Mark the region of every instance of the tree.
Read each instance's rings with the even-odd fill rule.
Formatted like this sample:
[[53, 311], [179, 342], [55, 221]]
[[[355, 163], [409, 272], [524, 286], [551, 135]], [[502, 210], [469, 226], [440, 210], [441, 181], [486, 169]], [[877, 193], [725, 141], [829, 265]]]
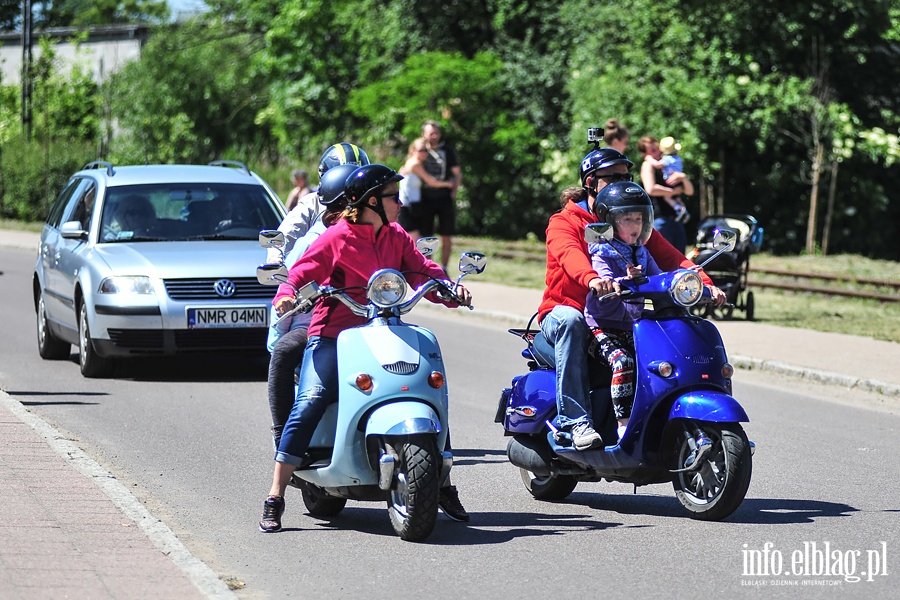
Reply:
[[170, 16], [166, 0], [47, 0], [43, 2], [34, 2], [43, 6], [37, 13], [36, 24], [42, 28], [95, 25], [144, 23], [162, 23]]

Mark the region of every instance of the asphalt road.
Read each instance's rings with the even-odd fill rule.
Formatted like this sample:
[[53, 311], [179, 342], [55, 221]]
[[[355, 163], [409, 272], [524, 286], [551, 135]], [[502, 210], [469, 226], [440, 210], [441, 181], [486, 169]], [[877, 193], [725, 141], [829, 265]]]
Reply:
[[[327, 522], [306, 516], [298, 492], [289, 489], [283, 533], [265, 536], [256, 529], [262, 504], [272, 477], [264, 362], [229, 359], [159, 360], [123, 368], [110, 380], [86, 380], [80, 376], [74, 353], [68, 361], [43, 361], [37, 356], [30, 286], [33, 252], [0, 247], [0, 387], [70, 437], [125, 483], [154, 515], [164, 520], [194, 554], [223, 576], [246, 582], [238, 594], [241, 598], [529, 598], [625, 595], [643, 598], [719, 596], [756, 597], [765, 586], [765, 598], [828, 597], [894, 598], [900, 575], [898, 435], [900, 416], [863, 407], [851, 393], [743, 371], [736, 376], [735, 394], [749, 413], [748, 436], [758, 444], [750, 492], [740, 509], [724, 523], [703, 523], [686, 518], [669, 485], [633, 488], [613, 483], [582, 484], [564, 503], [537, 503], [523, 488], [517, 470], [505, 461], [505, 438], [493, 420], [500, 389], [524, 368], [518, 340], [500, 328], [420, 313], [415, 320], [436, 330], [448, 366], [455, 461], [453, 476], [473, 520], [467, 525], [442, 518], [426, 543], [405, 543], [395, 537], [382, 504], [350, 502], [338, 518]], [[827, 545], [831, 576], [816, 575], [815, 558]], [[746, 571], [750, 553], [771, 565], [769, 574]], [[883, 559], [888, 575], [864, 575]], [[797, 557], [801, 575], [789, 574]], [[772, 575], [780, 557], [784, 574]]]

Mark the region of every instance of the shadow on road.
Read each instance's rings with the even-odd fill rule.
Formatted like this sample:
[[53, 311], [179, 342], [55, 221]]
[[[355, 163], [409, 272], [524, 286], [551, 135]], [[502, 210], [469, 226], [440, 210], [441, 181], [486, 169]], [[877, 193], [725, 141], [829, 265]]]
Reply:
[[[210, 382], [267, 381], [269, 356], [256, 354], [245, 356], [211, 356], [195, 355], [168, 357], [141, 358], [122, 360], [117, 363], [111, 379], [121, 379], [150, 382]], [[74, 355], [74, 363], [78, 363], [78, 355]]]
[[96, 397], [99, 396], [108, 396], [107, 392], [84, 392], [62, 391], [57, 392], [47, 391], [30, 391], [8, 390], [6, 393], [17, 400], [24, 406], [41, 406], [64, 405], [97, 405], [101, 403], [93, 402], [73, 400], [22, 400], [23, 397], [59, 397], [82, 396]]
[[452, 453], [454, 459], [453, 466], [484, 464], [493, 464], [506, 463], [506, 450], [465, 449], [467, 450], [453, 449]]
[[763, 499], [751, 498], [745, 500], [734, 514], [727, 520], [731, 522], [740, 523], [769, 524], [788, 524], [811, 523], [821, 517], [845, 517], [859, 510], [846, 504], [813, 500], [791, 499]]

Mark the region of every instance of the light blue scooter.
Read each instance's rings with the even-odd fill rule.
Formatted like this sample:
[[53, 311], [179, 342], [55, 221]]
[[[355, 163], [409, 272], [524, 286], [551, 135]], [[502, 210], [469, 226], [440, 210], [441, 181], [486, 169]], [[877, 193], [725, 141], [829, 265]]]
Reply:
[[[454, 290], [464, 276], [484, 271], [486, 255], [467, 251], [460, 256], [458, 281], [429, 280], [407, 297], [408, 285], [402, 273], [388, 268], [375, 272], [367, 284], [368, 304], [357, 303], [342, 290], [310, 283], [297, 290], [297, 308], [281, 317], [288, 318], [294, 311], [310, 311], [317, 300], [334, 296], [357, 315], [367, 318], [367, 324], [342, 331], [337, 337], [339, 401], [329, 405], [312, 438], [306, 463], [294, 473], [301, 483], [302, 496], [309, 513], [316, 518], [338, 515], [349, 499], [361, 501], [386, 501], [392, 526], [402, 540], [421, 541], [431, 534], [437, 518], [439, 486], [448, 478], [452, 465], [452, 454], [444, 449], [448, 433], [448, 391], [441, 349], [432, 331], [400, 320], [428, 293], [436, 289], [443, 296], [457, 300]], [[287, 269], [282, 263], [259, 266], [256, 276], [262, 284], [279, 284], [287, 281]], [[264, 230], [260, 235], [261, 246], [283, 247], [283, 234]], [[425, 255], [432, 253], [438, 239], [425, 238], [417, 246]]]

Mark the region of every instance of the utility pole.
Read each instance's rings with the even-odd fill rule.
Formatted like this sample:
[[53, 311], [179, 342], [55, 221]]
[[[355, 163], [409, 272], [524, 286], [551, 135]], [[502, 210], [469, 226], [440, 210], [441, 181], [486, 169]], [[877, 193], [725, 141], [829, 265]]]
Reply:
[[22, 41], [23, 50], [22, 71], [22, 123], [26, 142], [31, 142], [32, 124], [32, 83], [31, 78], [32, 48], [33, 44], [32, 35], [33, 22], [32, 15], [32, 0], [23, 0], [23, 18]]

